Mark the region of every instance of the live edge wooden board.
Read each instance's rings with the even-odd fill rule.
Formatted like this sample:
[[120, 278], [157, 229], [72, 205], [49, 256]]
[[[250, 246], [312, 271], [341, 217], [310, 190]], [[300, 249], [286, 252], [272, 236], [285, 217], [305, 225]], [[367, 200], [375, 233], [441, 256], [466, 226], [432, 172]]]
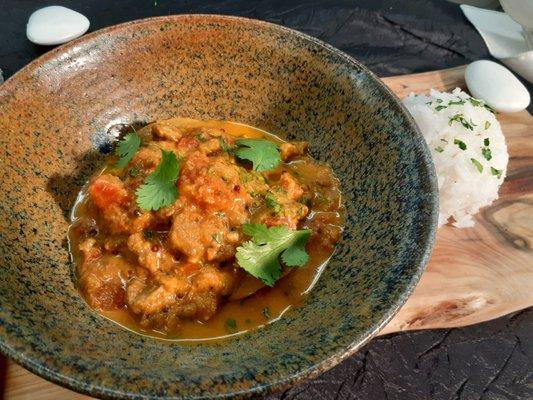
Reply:
[[[517, 310], [533, 306], [533, 117], [526, 111], [513, 114], [497, 114], [506, 138], [510, 156], [508, 175], [500, 190], [500, 198], [477, 215], [475, 228], [459, 229], [448, 226], [439, 229], [433, 254], [425, 272], [411, 297], [391, 322], [382, 330], [380, 334], [419, 329], [458, 327], [473, 324], [492, 319]], [[0, 398], [9, 399], [55, 400], [88, 399], [88, 397], [80, 395], [39, 378], [0, 356]], [[449, 91], [456, 87], [464, 87], [464, 66], [451, 69], [382, 79], [400, 98], [412, 92], [419, 93], [432, 88]]]

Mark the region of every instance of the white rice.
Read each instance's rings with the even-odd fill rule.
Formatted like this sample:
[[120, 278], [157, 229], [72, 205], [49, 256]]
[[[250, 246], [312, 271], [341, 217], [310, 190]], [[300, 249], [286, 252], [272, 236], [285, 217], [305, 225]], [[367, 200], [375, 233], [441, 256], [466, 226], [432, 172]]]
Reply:
[[[432, 154], [438, 178], [440, 207], [439, 212], [439, 226], [451, 221], [454, 226], [462, 228], [474, 226], [473, 216], [480, 208], [488, 205], [498, 198], [498, 190], [506, 175], [508, 160], [507, 146], [500, 126], [494, 114], [481, 101], [472, 98], [457, 87], [452, 93], [448, 93], [431, 90], [428, 96], [411, 94], [402, 101], [413, 116], [426, 140]], [[456, 102], [465, 104], [452, 104]]]

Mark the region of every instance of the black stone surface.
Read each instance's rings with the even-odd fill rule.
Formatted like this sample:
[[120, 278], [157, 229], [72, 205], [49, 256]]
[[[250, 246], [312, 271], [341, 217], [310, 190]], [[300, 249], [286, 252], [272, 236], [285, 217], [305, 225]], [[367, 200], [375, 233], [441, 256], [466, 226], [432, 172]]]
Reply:
[[[264, 1], [231, 0], [219, 1], [193, 0], [124, 0], [118, 1], [86, 0], [56, 1], [18, 0], [0, 0], [0, 66], [6, 78], [50, 48], [30, 44], [25, 37], [25, 24], [31, 12], [41, 7], [54, 4], [70, 7], [86, 15], [91, 21], [91, 31], [120, 22], [151, 16], [181, 13], [213, 13], [238, 15], [267, 20], [305, 32], [328, 42], [360, 60], [380, 76], [413, 73], [456, 66], [481, 58], [490, 58], [481, 38], [465, 19], [457, 6], [441, 0], [415, 0], [405, 1], [383, 0], [335, 1], [331, 0], [303, 1], [284, 0]], [[533, 309], [528, 309], [490, 322], [465, 328], [396, 334], [375, 339], [357, 354], [315, 379], [296, 386], [284, 392], [269, 396], [267, 400], [362, 399], [378, 400], [451, 399], [533, 399]]]

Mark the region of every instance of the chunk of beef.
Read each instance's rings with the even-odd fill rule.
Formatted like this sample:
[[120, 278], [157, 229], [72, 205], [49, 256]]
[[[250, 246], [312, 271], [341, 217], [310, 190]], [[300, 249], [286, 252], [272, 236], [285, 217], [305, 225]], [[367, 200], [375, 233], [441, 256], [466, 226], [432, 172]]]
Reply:
[[239, 234], [230, 230], [227, 218], [222, 215], [217, 215], [207, 214], [195, 206], [191, 205], [183, 208], [179, 213], [174, 215], [171, 229], [169, 233], [168, 243], [171, 248], [185, 255], [189, 262], [196, 263], [210, 261], [223, 261], [232, 257], [235, 253], [235, 249], [240, 239]]
[[162, 271], [171, 271], [175, 266], [175, 262], [171, 254], [167, 251], [165, 247], [155, 242], [145, 239], [142, 233], [135, 233], [130, 235], [127, 241], [128, 249], [138, 256], [138, 263], [152, 273], [155, 274]]
[[132, 269], [131, 265], [122, 258], [103, 253], [102, 249], [98, 248], [94, 239], [88, 239], [80, 244], [80, 249], [84, 257], [83, 263], [82, 267], [78, 269], [78, 275], [80, 287], [84, 294], [85, 299], [91, 307], [100, 310], [110, 310], [123, 308], [125, 299], [125, 284]]
[[281, 159], [284, 161], [288, 161], [296, 157], [303, 155], [307, 152], [308, 146], [308, 142], [287, 142], [283, 143], [279, 146]]

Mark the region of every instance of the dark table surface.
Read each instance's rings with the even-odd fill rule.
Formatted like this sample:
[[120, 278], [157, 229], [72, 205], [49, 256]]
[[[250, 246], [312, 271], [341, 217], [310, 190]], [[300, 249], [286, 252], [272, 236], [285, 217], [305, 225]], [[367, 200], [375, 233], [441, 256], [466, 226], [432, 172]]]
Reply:
[[[29, 43], [25, 35], [25, 24], [32, 11], [47, 5], [63, 5], [85, 14], [91, 22], [90, 31], [125, 21], [152, 16], [182, 13], [213, 13], [238, 15], [266, 20], [302, 31], [330, 43], [358, 59], [380, 76], [386, 76], [433, 70], [461, 65], [480, 58], [489, 58], [487, 49], [479, 36], [462, 15], [458, 6], [442, 0], [414, 0], [404, 1], [382, 0], [337, 1], [327, 0], [306, 1], [282, 0], [261, 1], [243, 0], [125, 0], [117, 1], [95, 0], [0, 0], [0, 66], [6, 78], [49, 49]], [[533, 399], [533, 309], [528, 309], [490, 322], [466, 328], [396, 334], [375, 339], [355, 355], [317, 378], [268, 397], [269, 400], [280, 399], [325, 400], [334, 399], [397, 400], [512, 399]]]

